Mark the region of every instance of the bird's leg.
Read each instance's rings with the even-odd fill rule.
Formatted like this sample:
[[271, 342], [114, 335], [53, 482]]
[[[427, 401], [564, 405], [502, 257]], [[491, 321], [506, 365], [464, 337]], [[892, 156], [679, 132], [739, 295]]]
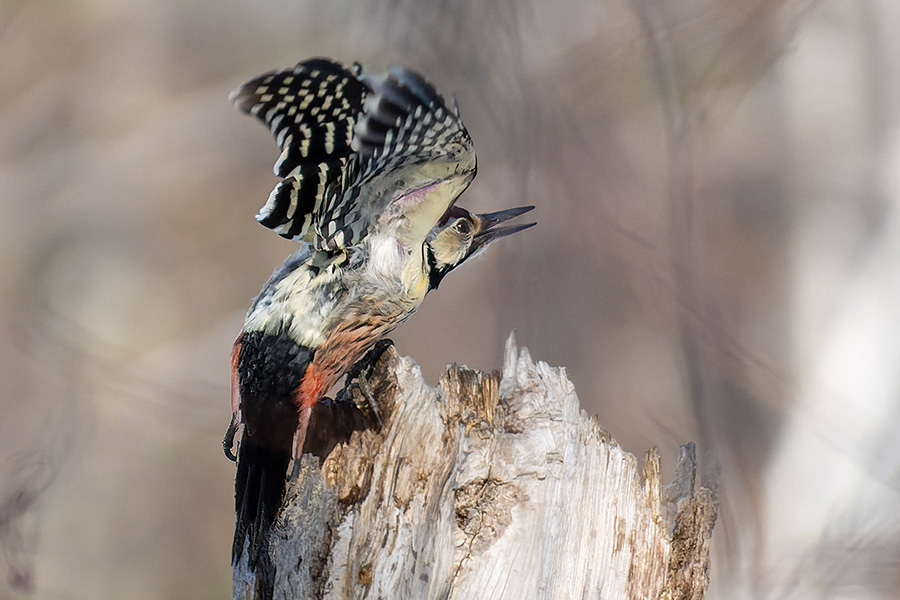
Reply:
[[[379, 360], [386, 350], [393, 345], [393, 341], [386, 338], [379, 341], [358, 361], [349, 369], [346, 375], [344, 388], [337, 394], [336, 402], [350, 402], [366, 415], [368, 420], [372, 420], [380, 425], [381, 420], [376, 401], [370, 387], [369, 380]], [[354, 391], [359, 390], [359, 395]]]

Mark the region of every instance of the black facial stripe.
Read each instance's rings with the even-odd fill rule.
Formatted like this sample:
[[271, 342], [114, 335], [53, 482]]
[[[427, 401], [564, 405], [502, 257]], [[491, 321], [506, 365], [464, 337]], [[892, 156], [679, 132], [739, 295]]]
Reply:
[[425, 254], [429, 270], [428, 272], [429, 282], [429, 290], [437, 289], [444, 276], [452, 269], [450, 268], [438, 268], [435, 256], [429, 244], [425, 243]]

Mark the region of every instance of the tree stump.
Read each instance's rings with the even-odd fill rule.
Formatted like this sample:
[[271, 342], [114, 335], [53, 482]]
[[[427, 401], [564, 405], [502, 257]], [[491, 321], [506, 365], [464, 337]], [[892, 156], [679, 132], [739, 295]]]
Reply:
[[[563, 369], [532, 361], [526, 349], [518, 349], [510, 335], [503, 371], [485, 373], [453, 365], [434, 389], [424, 383], [418, 365], [388, 348], [369, 377], [354, 386], [354, 397], [372, 402], [349, 439], [322, 452], [323, 458], [304, 454], [300, 477], [288, 485], [286, 501], [270, 534], [269, 551], [276, 569], [275, 598], [373, 599], [520, 599], [703, 598], [708, 581], [710, 536], [717, 515], [712, 491], [695, 485], [696, 470], [693, 444], [683, 446], [673, 483], [662, 486], [658, 452], [647, 451], [641, 474], [637, 457], [622, 450], [600, 424], [581, 410], [574, 389]], [[255, 598], [255, 581], [244, 556], [234, 570], [234, 598]]]

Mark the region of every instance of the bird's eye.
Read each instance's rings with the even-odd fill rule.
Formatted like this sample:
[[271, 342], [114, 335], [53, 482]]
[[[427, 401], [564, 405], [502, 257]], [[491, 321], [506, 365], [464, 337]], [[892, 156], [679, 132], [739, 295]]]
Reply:
[[456, 230], [463, 235], [468, 235], [471, 231], [471, 224], [468, 220], [464, 219], [458, 219], [455, 225]]

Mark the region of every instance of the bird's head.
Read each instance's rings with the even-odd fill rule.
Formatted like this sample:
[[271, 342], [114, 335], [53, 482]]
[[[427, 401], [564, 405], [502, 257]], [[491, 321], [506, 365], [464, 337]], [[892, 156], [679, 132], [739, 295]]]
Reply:
[[500, 226], [504, 222], [530, 211], [535, 206], [526, 206], [485, 214], [472, 214], [464, 208], [452, 205], [429, 234], [425, 242], [429, 273], [429, 289], [436, 289], [445, 275], [468, 259], [481, 253], [493, 242], [501, 238], [534, 226], [536, 223]]

